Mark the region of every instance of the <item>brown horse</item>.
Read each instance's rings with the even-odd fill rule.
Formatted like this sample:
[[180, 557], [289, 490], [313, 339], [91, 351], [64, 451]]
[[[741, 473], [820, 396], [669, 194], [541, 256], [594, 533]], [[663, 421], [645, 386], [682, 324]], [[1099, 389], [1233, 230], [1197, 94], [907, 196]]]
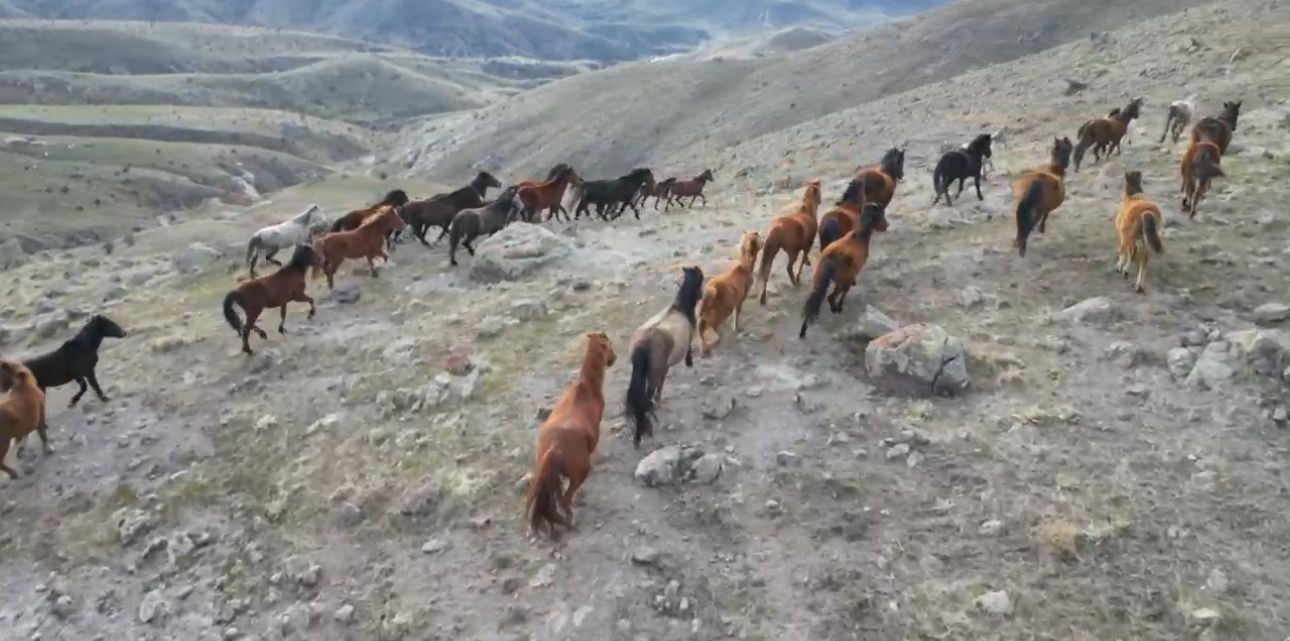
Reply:
[[386, 252], [384, 240], [387, 234], [405, 228], [406, 224], [393, 207], [383, 207], [378, 213], [370, 217], [359, 227], [352, 231], [330, 233], [315, 241], [314, 247], [322, 257], [321, 267], [314, 272], [316, 277], [320, 271], [326, 275], [329, 288], [334, 288], [334, 276], [345, 259], [355, 259], [364, 258], [368, 261], [373, 279], [379, 276], [375, 260], [379, 258], [388, 263], [389, 256]]
[[1113, 149], [1119, 155], [1121, 142], [1131, 122], [1140, 116], [1140, 110], [1144, 99], [1135, 97], [1125, 108], [1110, 112], [1110, 116], [1085, 122], [1079, 129], [1078, 134], [1079, 141], [1074, 150], [1074, 170], [1078, 171], [1086, 150], [1092, 147], [1095, 161], [1101, 161], [1103, 154], [1109, 155]]
[[1219, 116], [1202, 118], [1194, 126], [1191, 133], [1191, 141], [1207, 140], [1216, 144], [1221, 155], [1225, 155], [1237, 126], [1240, 111], [1243, 100], [1234, 102], [1224, 102], [1224, 110]]
[[564, 213], [566, 221], [571, 219], [563, 207], [562, 202], [567, 185], [578, 180], [576, 172], [566, 164], [554, 169], [554, 176], [548, 180], [540, 183], [520, 183], [516, 196], [521, 205], [523, 221], [532, 222], [541, 210], [550, 209], [548, 219], [558, 219], [559, 213]]
[[1131, 264], [1139, 266], [1135, 290], [1140, 293], [1145, 291], [1144, 286], [1149, 257], [1147, 247], [1159, 254], [1165, 253], [1159, 230], [1163, 229], [1163, 214], [1157, 205], [1149, 200], [1143, 192], [1141, 171], [1130, 171], [1125, 173], [1125, 185], [1122, 205], [1116, 215], [1115, 222], [1119, 238], [1117, 269], [1127, 280]]
[[[538, 432], [535, 464], [526, 498], [526, 511], [531, 529], [539, 535], [545, 530], [553, 540], [559, 537], [557, 526], [573, 528], [572, 506], [576, 493], [589, 475], [592, 456], [598, 444], [605, 402], [603, 387], [606, 370], [615, 364], [616, 356], [609, 338], [605, 333], [587, 334], [587, 346], [577, 381], [565, 391]], [[569, 479], [568, 489], [562, 493], [561, 477]]]
[[1018, 201], [1016, 212], [1017, 234], [1014, 244], [1019, 251], [1020, 256], [1024, 257], [1029, 235], [1036, 230], [1040, 233], [1045, 233], [1048, 216], [1064, 202], [1065, 193], [1064, 180], [1065, 172], [1069, 164], [1073, 146], [1069, 138], [1055, 139], [1049, 164], [1025, 172], [1013, 183], [1014, 195]]
[[34, 375], [21, 362], [0, 360], [0, 389], [10, 390], [7, 398], [0, 402], [0, 470], [8, 474], [11, 479], [17, 478], [18, 474], [4, 462], [12, 443], [23, 440], [33, 431], [38, 432], [44, 452], [50, 452], [45, 419], [45, 395], [38, 385]]
[[[273, 274], [245, 281], [227, 294], [223, 301], [224, 318], [241, 338], [243, 353], [254, 354], [249, 345], [249, 337], [252, 331], [257, 332], [263, 341], [267, 339], [267, 333], [256, 326], [256, 322], [263, 310], [280, 307], [281, 317], [278, 333], [286, 335], [285, 324], [288, 302], [304, 302], [310, 305], [308, 318], [313, 319], [316, 310], [314, 300], [306, 294], [307, 273], [310, 268], [318, 269], [321, 263], [321, 257], [313, 247], [306, 245], [298, 245], [290, 262]], [[234, 306], [242, 308], [247, 316], [244, 324], [238, 317]]]
[[[743, 304], [751, 290], [754, 282], [755, 261], [762, 244], [760, 236], [757, 231], [747, 231], [742, 234], [737, 261], [725, 272], [709, 281], [705, 287], [703, 297], [699, 307], [697, 333], [701, 347], [701, 354], [706, 356], [721, 339], [718, 329], [733, 314], [733, 328], [737, 333]], [[705, 330], [710, 330], [716, 337], [710, 344], [706, 339]]]
[[1193, 138], [1180, 163], [1180, 171], [1182, 176], [1183, 210], [1189, 213], [1191, 220], [1195, 218], [1198, 205], [1208, 191], [1212, 178], [1225, 176], [1220, 166], [1222, 154], [1221, 146], [1217, 143], [1207, 139], [1198, 140]]
[[[439, 194], [427, 199], [410, 202], [398, 208], [399, 215], [412, 230], [412, 234], [426, 247], [431, 247], [425, 236], [430, 227], [440, 227], [441, 233], [435, 242], [442, 240], [449, 232], [450, 224], [457, 213], [464, 209], [483, 206], [488, 188], [501, 188], [501, 182], [487, 172], [480, 171], [470, 184], [447, 194]], [[395, 232], [396, 239], [402, 232]]]
[[[853, 180], [859, 180], [864, 182], [865, 186], [863, 197], [879, 203], [885, 208], [889, 206], [898, 183], [903, 180], [903, 171], [905, 152], [902, 148], [892, 148], [885, 152], [879, 164], [862, 166], [856, 170]], [[861, 206], [869, 200], [863, 200]]]
[[655, 197], [654, 209], [658, 211], [659, 205], [661, 200], [670, 198], [671, 188], [677, 182], [677, 178], [672, 177], [656, 183], [651, 181], [642, 186], [634, 206], [640, 207], [644, 206], [649, 197]]
[[680, 180], [673, 183], [669, 192], [664, 210], [667, 211], [673, 203], [681, 207], [681, 199], [689, 196], [690, 200], [686, 206], [692, 208], [696, 199], [701, 199], [705, 208], [707, 204], [706, 197], [703, 193], [707, 183], [715, 180], [712, 170], [706, 168], [701, 174], [690, 180]]
[[370, 206], [348, 212], [335, 221], [331, 227], [331, 232], [349, 231], [358, 228], [364, 220], [375, 213], [382, 207], [388, 206], [393, 207], [400, 207], [410, 202], [407, 195], [403, 190], [397, 189], [390, 192], [380, 201]]
[[652, 415], [655, 404], [660, 401], [664, 383], [670, 368], [684, 360], [687, 367], [693, 367], [692, 345], [696, 331], [696, 306], [702, 297], [704, 276], [700, 267], [685, 267], [680, 285], [672, 304], [642, 324], [633, 335], [629, 349], [631, 364], [630, 382], [625, 401], [625, 415], [629, 424], [633, 426], [633, 443], [638, 448], [644, 436], [652, 435]]
[[[556, 178], [563, 170], [572, 168], [568, 163], [558, 163], [549, 170], [545, 179], [540, 180], [528, 179], [517, 182], [514, 186], [517, 189], [524, 187], [536, 187]], [[547, 209], [547, 219], [549, 220], [555, 216], [559, 208], [563, 208], [564, 197], [562, 196], [560, 203]], [[578, 181], [571, 181], [571, 185], [576, 185]]]
[[867, 262], [870, 252], [870, 245], [873, 233], [886, 231], [888, 227], [883, 206], [875, 202], [865, 204], [855, 231], [831, 245], [823, 251], [814, 273], [812, 290], [804, 307], [803, 320], [798, 338], [805, 338], [809, 324], [818, 320], [820, 308], [825, 298], [829, 285], [833, 283], [833, 290], [827, 297], [832, 312], [836, 314], [842, 311], [846, 295], [855, 284], [857, 277]]
[[[817, 179], [811, 179], [806, 185], [800, 203], [792, 213], [775, 218], [765, 236], [759, 273], [761, 288], [759, 303], [765, 306], [767, 298], [768, 281], [775, 257], [781, 249], [786, 252], [789, 258], [787, 268], [790, 281], [794, 286], [799, 284], [801, 271], [809, 262], [809, 252], [814, 241], [817, 228], [817, 214], [821, 199], [821, 182]], [[802, 258], [801, 264], [794, 272], [794, 264], [800, 254]]]
[[866, 181], [859, 178], [851, 181], [848, 185], [842, 197], [837, 201], [832, 209], [819, 218], [819, 244], [821, 253], [832, 243], [850, 233], [855, 227], [866, 199]]

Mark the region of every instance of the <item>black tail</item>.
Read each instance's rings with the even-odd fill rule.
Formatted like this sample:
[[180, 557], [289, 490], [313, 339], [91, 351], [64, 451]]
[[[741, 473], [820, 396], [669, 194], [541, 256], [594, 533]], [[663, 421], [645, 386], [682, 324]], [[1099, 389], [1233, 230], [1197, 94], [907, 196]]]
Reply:
[[828, 288], [834, 277], [835, 262], [826, 259], [821, 264], [810, 294], [803, 309], [803, 321], [798, 338], [805, 338], [809, 323], [818, 321], [820, 309], [825, 299]]
[[1159, 141], [1160, 143], [1164, 143], [1170, 131], [1172, 123], [1175, 117], [1176, 109], [1175, 107], [1171, 106], [1168, 111], [1166, 119], [1165, 126]]
[[648, 379], [651, 363], [650, 348], [647, 342], [641, 342], [631, 353], [632, 372], [625, 402], [625, 413], [629, 423], [633, 425], [633, 443], [638, 449], [643, 436], [653, 436], [652, 418], [653, 408], [652, 391], [649, 387]]
[[1036, 179], [1029, 186], [1024, 197], [1018, 204], [1016, 212], [1017, 226], [1017, 236], [1016, 241], [1020, 256], [1025, 257], [1027, 239], [1038, 220], [1040, 213], [1038, 209], [1043, 197], [1044, 185], [1041, 180]]
[[841, 224], [836, 218], [828, 218], [821, 227], [819, 232], [820, 250], [822, 252], [832, 243], [842, 237]]
[[343, 231], [343, 227], [345, 220], [344, 216], [336, 220], [330, 227], [331, 232], [339, 232]]
[[1221, 177], [1225, 175], [1220, 166], [1218, 161], [1218, 157], [1213, 153], [1212, 148], [1200, 148], [1192, 162], [1193, 172], [1197, 179], [1202, 180], [1208, 180], [1217, 177]]
[[935, 195], [933, 206], [939, 201], [942, 195], [948, 188], [948, 182], [945, 175], [945, 169], [939, 161], [933, 172], [933, 184]]
[[234, 308], [235, 305], [244, 306], [239, 293], [235, 291], [231, 291], [225, 297], [223, 303], [223, 310], [224, 316], [229, 325], [239, 334], [242, 330], [242, 323]]
[[1143, 215], [1143, 234], [1146, 241], [1151, 248], [1158, 254], [1164, 254], [1164, 247], [1159, 232], [1157, 215], [1153, 213], [1149, 212]]

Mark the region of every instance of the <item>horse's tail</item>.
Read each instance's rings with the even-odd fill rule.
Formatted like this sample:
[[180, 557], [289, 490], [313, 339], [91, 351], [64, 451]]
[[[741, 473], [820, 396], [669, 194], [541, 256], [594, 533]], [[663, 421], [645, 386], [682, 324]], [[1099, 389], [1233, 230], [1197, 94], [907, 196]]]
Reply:
[[652, 391], [650, 390], [648, 381], [652, 358], [648, 341], [643, 341], [632, 350], [631, 356], [632, 370], [625, 402], [625, 414], [629, 423], [633, 426], [633, 443], [638, 449], [643, 436], [652, 435], [653, 431], [651, 415], [653, 411]]
[[[1075, 147], [1073, 153], [1073, 164], [1077, 171], [1080, 166], [1086, 151], [1092, 144], [1091, 139], [1086, 137], [1081, 133], [1078, 142]], [[1081, 132], [1085, 130], [1082, 127]]]
[[1219, 159], [1213, 148], [1206, 146], [1202, 146], [1197, 152], [1192, 161], [1192, 167], [1193, 175], [1200, 180], [1207, 180], [1216, 177], [1223, 177], [1225, 175], [1219, 164]]
[[842, 237], [841, 224], [835, 217], [828, 217], [821, 226], [819, 233], [820, 249], [821, 253], [832, 243]]
[[1158, 213], [1149, 211], [1143, 214], [1143, 236], [1148, 245], [1158, 254], [1163, 254], [1164, 250], [1163, 243], [1159, 233], [1160, 222]]
[[1016, 211], [1017, 227], [1017, 234], [1016, 241], [1020, 256], [1025, 257], [1027, 239], [1038, 220], [1040, 214], [1039, 210], [1044, 194], [1044, 185], [1041, 179], [1035, 179], [1029, 186], [1024, 196], [1018, 204]]
[[948, 189], [948, 185], [951, 181], [947, 179], [947, 169], [944, 165], [946, 160], [942, 158], [935, 167], [933, 174], [933, 183], [936, 200], [934, 200], [934, 204], [940, 199], [941, 195], [945, 193]]
[[1077, 134], [1077, 138], [1082, 139], [1084, 138], [1087, 131], [1092, 122], [1093, 121], [1087, 121], [1079, 127]]
[[833, 260], [823, 259], [811, 291], [803, 310], [803, 320], [799, 334], [799, 338], [805, 338], [809, 323], [818, 321], [820, 310], [826, 295], [829, 285], [833, 281], [836, 264]]
[[[768, 285], [768, 282], [775, 258], [780, 249], [780, 240], [774, 228], [767, 235], [766, 241], [762, 250], [762, 254], [760, 266], [758, 274], [758, 279], [762, 285], [764, 294], [765, 289]], [[765, 299], [763, 297], [762, 302], [764, 306]]]
[[537, 534], [547, 529], [553, 538], [557, 535], [556, 525], [568, 527], [569, 523], [559, 511], [559, 501], [561, 494], [561, 471], [564, 466], [560, 453], [554, 448], [549, 448], [541, 457], [531, 479], [526, 498], [526, 509], [531, 529]]
[[228, 323], [235, 331], [240, 333], [242, 330], [242, 323], [235, 309], [235, 305], [245, 307], [240, 294], [236, 291], [230, 291], [225, 297], [223, 301], [223, 313], [225, 318]]
[[253, 261], [255, 260], [257, 252], [263, 245], [262, 241], [258, 235], [253, 235], [248, 244], [245, 261], [252, 270], [254, 266]]
[[1171, 129], [1174, 120], [1178, 115], [1178, 110], [1175, 105], [1171, 105], [1168, 110], [1166, 118], [1165, 126], [1159, 141], [1160, 143], [1164, 143]]
[[335, 221], [334, 221], [329, 230], [334, 233], [343, 231], [343, 228], [346, 221], [346, 216], [342, 216]]

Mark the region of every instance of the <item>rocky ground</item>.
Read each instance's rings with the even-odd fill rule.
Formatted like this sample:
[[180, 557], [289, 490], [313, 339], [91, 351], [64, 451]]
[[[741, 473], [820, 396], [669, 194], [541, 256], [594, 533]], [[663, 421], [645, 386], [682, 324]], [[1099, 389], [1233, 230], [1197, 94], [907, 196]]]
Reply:
[[[0, 341], [4, 355], [32, 353], [73, 332], [85, 313], [104, 310], [131, 333], [104, 346], [100, 377], [113, 401], [64, 410], [68, 389], [51, 395], [54, 456], [29, 447], [16, 482], [0, 482], [1, 639], [961, 639], [1283, 639], [1290, 628], [1286, 462], [1289, 288], [1283, 276], [1287, 106], [1283, 101], [1285, 22], [1277, 6], [1246, 3], [1146, 23], [1113, 35], [838, 114], [816, 128], [750, 141], [731, 150], [709, 207], [604, 223], [513, 228], [452, 270], [442, 247], [401, 246], [379, 279], [349, 267], [313, 322], [293, 309], [287, 338], [274, 335], [247, 358], [218, 314], [218, 300], [234, 282], [244, 236], [265, 221], [313, 200], [347, 206], [390, 185], [366, 177], [293, 189], [258, 207], [204, 212], [116, 244], [50, 254], [6, 272]], [[849, 168], [906, 135], [910, 162], [872, 259], [842, 316], [826, 315], [805, 342], [796, 337], [802, 298], [776, 267], [767, 308], [749, 303], [743, 332], [669, 379], [657, 439], [636, 452], [620, 432], [627, 360], [610, 370], [604, 440], [577, 507], [581, 528], [559, 545], [529, 540], [519, 517], [536, 425], [575, 372], [584, 331], [608, 331], [623, 355], [631, 330], [671, 300], [680, 266], [698, 263], [711, 275], [733, 258], [739, 230], [763, 228], [806, 176], [824, 177], [829, 201], [840, 192]], [[1014, 255], [1009, 174], [1044, 160], [1046, 143], [1132, 94], [1147, 95], [1144, 127], [1124, 155], [1070, 177], [1070, 198], [1023, 260]], [[1223, 179], [1195, 222], [1181, 219], [1175, 194], [1178, 147], [1153, 143], [1167, 101], [1203, 83], [1202, 112], [1233, 96], [1247, 103]], [[1166, 254], [1154, 260], [1145, 296], [1113, 273], [1119, 175], [1140, 168], [1167, 215]], [[953, 337], [940, 365], [968, 387], [949, 397], [891, 393], [870, 338], [920, 322], [925, 336]], [[937, 143], [1003, 124], [1010, 132], [984, 196], [932, 209], [928, 173]], [[1017, 75], [1063, 62], [1100, 81], [1073, 98]], [[1223, 26], [1193, 52], [1187, 34], [1217, 18]], [[514, 244], [538, 247], [528, 262], [503, 255]], [[867, 130], [832, 145], [835, 131]]]

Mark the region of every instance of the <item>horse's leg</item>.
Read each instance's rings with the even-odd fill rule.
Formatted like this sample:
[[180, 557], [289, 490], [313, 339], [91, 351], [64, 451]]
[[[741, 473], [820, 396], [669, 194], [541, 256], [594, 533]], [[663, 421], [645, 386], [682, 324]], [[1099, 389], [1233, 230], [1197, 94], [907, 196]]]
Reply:
[[86, 392], [88, 388], [85, 378], [79, 376], [75, 378], [75, 382], [79, 385], [79, 390], [72, 398], [69, 402], [68, 407], [74, 407]]
[[795, 286], [795, 287], [799, 285], [797, 275], [794, 271], [794, 265], [797, 261], [797, 256], [798, 252], [794, 250], [790, 250], [786, 252], [788, 257], [788, 262], [786, 266], [787, 273], [791, 284]]
[[313, 319], [316, 311], [316, 307], [314, 299], [306, 294], [305, 294], [303, 290], [293, 298], [293, 301], [298, 302], [307, 302], [310, 306], [309, 312], [307, 318], [309, 319]]
[[0, 471], [4, 472], [12, 479], [16, 479], [19, 477], [18, 473], [4, 462], [9, 450], [11, 443], [11, 439], [6, 436], [0, 436]]
[[377, 255], [368, 255], [366, 259], [369, 264], [369, 268], [371, 273], [371, 278], [379, 278], [379, 271], [375, 261]]
[[958, 189], [955, 197], [961, 197], [961, 195], [965, 185], [966, 176], [959, 177]]
[[463, 245], [468, 252], [471, 257], [475, 256], [475, 251], [473, 247], [472, 242], [475, 238], [467, 238], [463, 243]]
[[109, 402], [110, 400], [103, 392], [97, 380], [95, 371], [91, 370], [85, 377], [101, 402]]
[[561, 506], [571, 529], [576, 529], [573, 517], [573, 503], [577, 492], [589, 475], [590, 469], [589, 455], [587, 461], [570, 461], [566, 459], [566, 469], [568, 473], [569, 485], [561, 500]]
[[734, 310], [733, 317], [733, 328], [735, 332], [739, 332], [739, 323], [743, 306], [744, 300], [740, 300], [736, 305]]
[[267, 340], [267, 333], [261, 328], [260, 328], [255, 324], [258, 317], [263, 310], [258, 310], [254, 316], [248, 314], [248, 319], [247, 324], [259, 335], [262, 340]]
[[1149, 251], [1144, 247], [1140, 253], [1138, 264], [1139, 269], [1135, 289], [1136, 293], [1145, 293], [1145, 281], [1149, 259]]
[[282, 263], [276, 259], [274, 257], [279, 250], [277, 247], [267, 248], [267, 250], [264, 257], [266, 261], [275, 265], [276, 266], [281, 267]]
[[981, 174], [979, 170], [974, 176], [974, 185], [979, 201], [983, 201], [984, 199], [981, 189]]
[[283, 303], [280, 308], [281, 319], [278, 329], [279, 334], [282, 335], [288, 334], [285, 328], [285, 324], [287, 315], [287, 303]]
[[707, 205], [706, 196], [700, 192], [699, 197], [702, 201], [703, 206], [706, 207]]

